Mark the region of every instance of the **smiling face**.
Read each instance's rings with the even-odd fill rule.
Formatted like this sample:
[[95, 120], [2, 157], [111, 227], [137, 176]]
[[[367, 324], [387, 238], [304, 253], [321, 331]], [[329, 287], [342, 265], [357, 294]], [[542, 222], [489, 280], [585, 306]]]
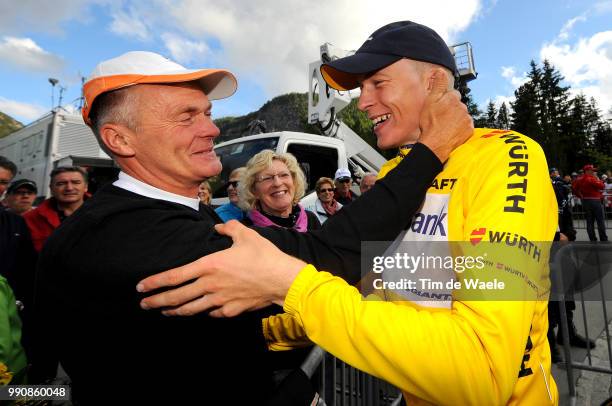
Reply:
[[427, 96], [432, 69], [424, 68], [416, 62], [408, 59], [400, 59], [400, 60], [360, 80], [361, 94], [359, 98], [358, 108], [367, 113], [368, 117], [374, 124], [374, 132], [377, 138], [378, 148], [385, 149], [395, 148], [416, 141], [420, 135], [420, 115]]
[[333, 200], [334, 196], [334, 185], [330, 183], [322, 183], [317, 191], [317, 195], [320, 201], [324, 203], [329, 203]]
[[213, 139], [219, 135], [219, 130], [212, 121], [211, 112], [212, 105], [199, 86], [191, 83], [172, 85], [151, 84], [134, 86], [135, 98], [137, 105], [135, 112], [137, 125], [133, 130], [122, 127], [131, 148], [127, 158], [119, 156], [120, 165], [138, 179], [163, 190], [191, 197], [197, 194], [198, 186], [203, 179], [217, 175], [221, 170], [221, 164], [213, 149]]
[[343, 177], [345, 178], [340, 178], [336, 180], [335, 179], [336, 186], [336, 190], [337, 190], [339, 194], [344, 195], [348, 194], [350, 190], [351, 184], [351, 178], [347, 177]]
[[271, 166], [266, 169], [259, 172], [255, 177], [255, 181], [253, 194], [265, 212], [274, 215], [281, 217], [288, 217], [292, 210], [294, 195], [295, 197], [295, 188], [292, 174], [286, 164], [278, 159], [274, 159]]
[[228, 183], [229, 183], [227, 189], [228, 197], [231, 203], [235, 205], [237, 205], [239, 201], [238, 189], [238, 185], [234, 186], [233, 182], [237, 182], [240, 180], [241, 174], [242, 173], [235, 173], [229, 178]]

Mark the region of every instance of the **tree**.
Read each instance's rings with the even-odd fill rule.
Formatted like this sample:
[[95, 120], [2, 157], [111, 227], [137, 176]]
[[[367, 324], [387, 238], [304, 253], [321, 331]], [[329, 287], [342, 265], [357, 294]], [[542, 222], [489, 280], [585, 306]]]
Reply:
[[595, 99], [591, 98], [587, 108], [586, 114], [589, 126], [587, 134], [588, 134], [590, 147], [588, 151], [594, 163], [602, 169], [612, 169], [612, 127], [609, 121], [603, 118], [599, 110]]
[[531, 70], [528, 75], [529, 80], [514, 91], [515, 101], [511, 103], [513, 111], [511, 115], [512, 121], [511, 128], [516, 131], [529, 136], [540, 143], [542, 136], [542, 132], [537, 112], [537, 107], [539, 104], [539, 100], [537, 88], [539, 87], [541, 72], [533, 60], [531, 62]]
[[474, 102], [471, 94], [471, 90], [467, 84], [464, 80], [460, 80], [457, 88], [461, 95], [461, 101], [467, 106], [468, 112], [471, 116], [474, 121], [474, 126], [478, 128], [479, 127], [485, 127], [484, 119], [482, 113], [478, 107], [478, 105]]
[[539, 104], [538, 109], [539, 119], [542, 130], [542, 137], [541, 144], [547, 157], [558, 165], [564, 168], [567, 167], [568, 134], [564, 129], [567, 125], [568, 112], [570, 105], [568, 102], [569, 96], [569, 87], [561, 86], [561, 82], [565, 79], [547, 60], [544, 60], [539, 85]]
[[487, 105], [487, 111], [485, 117], [485, 127], [490, 128], [495, 128], [496, 126], [496, 121], [497, 111], [494, 103], [491, 99]]
[[509, 113], [505, 102], [502, 102], [496, 118], [496, 128], [503, 129], [509, 129], [510, 127], [510, 122]]

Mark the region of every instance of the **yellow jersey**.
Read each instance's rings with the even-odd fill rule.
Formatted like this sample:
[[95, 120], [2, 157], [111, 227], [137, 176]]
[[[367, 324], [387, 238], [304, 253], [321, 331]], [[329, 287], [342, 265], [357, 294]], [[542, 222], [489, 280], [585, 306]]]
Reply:
[[[547, 300], [549, 248], [544, 243], [552, 241], [557, 227], [557, 207], [545, 157], [539, 145], [528, 137], [512, 131], [477, 129], [469, 140], [452, 152], [443, 169], [432, 184], [419, 211], [408, 228], [397, 240], [420, 244], [425, 248], [435, 241], [464, 241], [478, 253], [480, 242], [501, 246], [512, 258], [492, 258], [487, 263], [490, 275], [519, 275], [527, 291], [532, 283], [540, 288], [536, 299], [480, 300], [458, 298], [454, 290], [435, 295], [425, 289], [409, 289], [399, 294], [400, 302], [380, 301], [378, 296], [363, 297], [359, 291], [341, 279], [308, 266], [302, 270], [290, 288], [284, 303], [286, 314], [264, 319], [264, 333], [271, 349], [284, 350], [307, 337], [330, 353], [355, 367], [389, 382], [403, 391], [408, 404], [541, 405], [558, 403], [557, 388], [551, 374], [550, 352], [547, 340]], [[445, 283], [463, 279], [451, 271], [435, 276]], [[400, 156], [388, 162], [381, 170], [381, 177], [399, 163]], [[399, 298], [395, 292], [388, 297]]]

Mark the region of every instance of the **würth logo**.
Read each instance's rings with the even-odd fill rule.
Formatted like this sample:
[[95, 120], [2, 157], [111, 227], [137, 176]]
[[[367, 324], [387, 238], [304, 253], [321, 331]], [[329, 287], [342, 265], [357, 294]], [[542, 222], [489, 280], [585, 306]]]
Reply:
[[481, 228], [477, 229], [474, 229], [471, 233], [470, 237], [470, 241], [473, 245], [477, 245], [483, 238], [486, 233], [486, 228]]
[[488, 138], [492, 137], [496, 135], [507, 133], [509, 131], [503, 130], [494, 130], [490, 132], [481, 136], [481, 138]]

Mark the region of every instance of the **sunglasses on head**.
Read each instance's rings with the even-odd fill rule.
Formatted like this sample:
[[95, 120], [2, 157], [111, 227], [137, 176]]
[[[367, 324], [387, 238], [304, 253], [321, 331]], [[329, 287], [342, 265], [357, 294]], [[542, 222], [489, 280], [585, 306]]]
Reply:
[[230, 181], [228, 182], [227, 183], [227, 187], [232, 186], [233, 188], [237, 188], [237, 186], [239, 182], [240, 181]]

